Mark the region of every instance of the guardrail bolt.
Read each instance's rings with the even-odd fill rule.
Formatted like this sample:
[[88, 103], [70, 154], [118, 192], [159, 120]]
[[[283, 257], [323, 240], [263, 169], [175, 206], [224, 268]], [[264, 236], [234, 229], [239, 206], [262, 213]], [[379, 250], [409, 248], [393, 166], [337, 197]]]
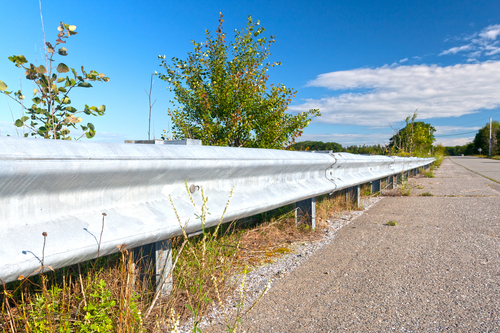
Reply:
[[196, 191], [200, 190], [200, 186], [192, 184], [191, 186], [190, 184], [189, 190], [191, 193], [195, 193]]

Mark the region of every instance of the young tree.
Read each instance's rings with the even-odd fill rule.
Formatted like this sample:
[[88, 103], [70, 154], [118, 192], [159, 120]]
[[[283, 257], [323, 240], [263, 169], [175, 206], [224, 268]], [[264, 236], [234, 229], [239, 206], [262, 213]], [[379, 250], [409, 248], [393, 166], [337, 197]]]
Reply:
[[293, 143], [295, 138], [300, 136], [313, 117], [319, 116], [320, 112], [316, 109], [294, 115], [286, 112], [289, 104], [295, 96], [295, 91], [280, 84], [267, 86], [268, 77], [267, 70], [282, 63], [277, 62], [271, 63], [265, 61], [270, 55], [269, 48], [275, 41], [273, 35], [268, 38], [263, 36], [265, 30], [249, 16], [246, 28], [235, 32], [234, 41], [228, 42], [223, 27], [223, 17], [221, 13], [215, 38], [208, 30], [205, 31], [207, 39], [203, 44], [192, 41], [195, 51], [188, 53], [187, 61], [172, 57], [171, 64], [166, 61], [164, 56], [158, 56], [166, 72], [158, 76], [167, 82], [175, 94], [174, 109], [169, 111], [173, 124], [173, 133], [177, 139], [192, 138], [202, 140], [203, 144], [224, 146], [270, 148], [283, 148]]
[[390, 139], [388, 147], [393, 154], [407, 154], [410, 156], [424, 156], [429, 152], [435, 139], [434, 134], [436, 130], [430, 124], [419, 121], [420, 122], [415, 122], [417, 115], [416, 111], [413, 115], [406, 118], [406, 126], [402, 129], [398, 130]]
[[[76, 124], [82, 122], [82, 118], [75, 115], [82, 112], [87, 115], [100, 116], [104, 115], [105, 109], [104, 104], [98, 107], [85, 105], [84, 109], [80, 111], [70, 105], [71, 101], [68, 95], [74, 87], [89, 88], [93, 86], [88, 82], [98, 81], [108, 82], [109, 78], [103, 74], [92, 70], [87, 73], [81, 65], [81, 75], [78, 75], [74, 68], [70, 68], [64, 63], [53, 65], [54, 55], [67, 56], [67, 49], [60, 45], [66, 43], [65, 39], [76, 34], [76, 26], [62, 23], [58, 27], [58, 37], [54, 45], [48, 42], [45, 46], [45, 61], [47, 68], [43, 65], [35, 66], [32, 62], [27, 66], [28, 60], [22, 55], [15, 55], [8, 58], [16, 67], [23, 68], [27, 79], [33, 81], [36, 87], [33, 92], [32, 105], [28, 107], [24, 102], [25, 97], [21, 90], [15, 92], [7, 90], [7, 84], [0, 80], [0, 92], [19, 103], [27, 114], [14, 122], [17, 127], [26, 127], [31, 132], [24, 134], [25, 138], [31, 133], [32, 137], [37, 135], [47, 139], [60, 139], [71, 140], [69, 128], [76, 128]], [[89, 123], [85, 125], [80, 125], [83, 133], [78, 139], [84, 136], [90, 139], [95, 136], [95, 129], [93, 124]], [[73, 77], [68, 76], [64, 77], [57, 74], [67, 73], [71, 70]]]

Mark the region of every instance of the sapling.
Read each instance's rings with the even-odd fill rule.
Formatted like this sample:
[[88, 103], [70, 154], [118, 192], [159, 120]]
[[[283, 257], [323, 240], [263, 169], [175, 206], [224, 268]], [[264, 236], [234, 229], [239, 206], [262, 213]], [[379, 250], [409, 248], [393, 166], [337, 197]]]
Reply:
[[[44, 47], [45, 53], [45, 65], [36, 66], [28, 61], [24, 55], [14, 55], [8, 58], [17, 67], [24, 69], [26, 78], [34, 83], [33, 97], [31, 106], [25, 104], [25, 96], [21, 90], [15, 91], [9, 91], [6, 83], [0, 80], [0, 92], [20, 104], [23, 110], [23, 116], [15, 121], [14, 126], [26, 128], [30, 131], [23, 136], [40, 136], [47, 139], [58, 139], [71, 140], [70, 133], [70, 128], [76, 129], [76, 124], [84, 120], [76, 115], [82, 113], [95, 116], [103, 116], [106, 109], [104, 104], [98, 107], [85, 105], [84, 110], [78, 110], [70, 105], [71, 101], [68, 95], [73, 88], [92, 88], [91, 81], [109, 82], [109, 78], [102, 73], [92, 70], [87, 73], [81, 65], [81, 75], [74, 69], [61, 62], [56, 65], [54, 57], [56, 54], [63, 57], [68, 55], [68, 50], [62, 46], [70, 36], [77, 34], [75, 25], [66, 24], [61, 22], [58, 28], [57, 38], [54, 44], [46, 42]], [[95, 127], [91, 122], [80, 126], [83, 133], [78, 139], [84, 136], [90, 139], [95, 136]], [[65, 77], [60, 75], [71, 72], [72, 74]]]

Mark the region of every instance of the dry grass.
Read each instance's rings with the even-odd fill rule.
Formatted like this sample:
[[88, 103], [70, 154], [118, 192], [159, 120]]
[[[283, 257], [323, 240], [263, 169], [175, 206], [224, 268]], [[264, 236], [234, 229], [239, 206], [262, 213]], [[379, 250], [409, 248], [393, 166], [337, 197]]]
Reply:
[[[321, 238], [321, 230], [327, 226], [327, 220], [337, 212], [352, 209], [352, 205], [346, 204], [344, 192], [317, 198], [315, 232], [305, 225], [296, 227], [293, 206], [289, 206], [248, 219], [203, 230], [203, 234], [188, 239], [186, 235], [173, 239], [173, 258], [178, 258], [173, 273], [174, 288], [169, 296], [155, 299], [155, 289], [144, 281], [134, 267], [134, 256], [123, 246], [117, 255], [97, 259], [86, 263], [23, 279], [14, 283], [4, 284], [3, 299], [1, 305], [0, 332], [85, 332], [104, 331], [127, 332], [157, 332], [174, 331], [183, 321], [194, 319], [193, 330], [214, 303], [219, 302], [239, 287], [232, 282], [231, 276], [245, 272], [266, 263], [271, 263], [283, 254], [289, 252], [291, 244], [298, 242], [312, 242]], [[227, 323], [233, 332], [237, 330], [237, 323]], [[208, 209], [202, 207], [201, 211], [206, 213]]]

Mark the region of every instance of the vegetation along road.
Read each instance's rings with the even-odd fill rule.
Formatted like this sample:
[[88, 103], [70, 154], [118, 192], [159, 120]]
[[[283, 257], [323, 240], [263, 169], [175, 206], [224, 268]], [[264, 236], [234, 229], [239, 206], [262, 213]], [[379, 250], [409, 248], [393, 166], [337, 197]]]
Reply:
[[[491, 332], [500, 330], [500, 188], [494, 182], [474, 172], [499, 180], [500, 164], [491, 160], [466, 158], [447, 158], [432, 178], [417, 177], [411, 181], [415, 183], [410, 196], [387, 196], [351, 223], [339, 230], [336, 237], [288, 275], [277, 279], [269, 292], [243, 322], [243, 327], [251, 326], [251, 332], [331, 332], [336, 331], [359, 332], [439, 332], [443, 331], [464, 332]], [[397, 226], [388, 226], [389, 221], [397, 221]], [[471, 172], [457, 162], [475, 171]]]

